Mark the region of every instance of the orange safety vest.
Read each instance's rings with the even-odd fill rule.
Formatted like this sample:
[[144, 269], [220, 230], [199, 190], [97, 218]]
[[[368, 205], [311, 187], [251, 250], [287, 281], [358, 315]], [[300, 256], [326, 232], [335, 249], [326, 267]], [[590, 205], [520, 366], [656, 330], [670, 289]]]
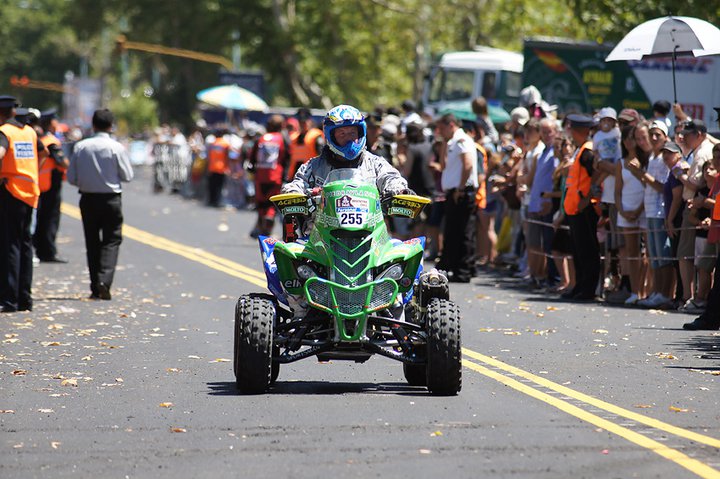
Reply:
[[208, 171], [212, 173], [223, 174], [227, 174], [229, 167], [229, 154], [230, 144], [223, 137], [219, 137], [208, 147]]
[[0, 126], [0, 130], [7, 137], [9, 144], [8, 150], [2, 160], [0, 171], [0, 178], [6, 181], [5, 188], [16, 198], [34, 208], [37, 208], [40, 191], [38, 185], [38, 161], [37, 134], [30, 126], [18, 127], [12, 124], [6, 123]]
[[566, 192], [564, 202], [564, 208], [567, 215], [575, 215], [579, 213], [579, 204], [581, 200], [581, 192], [583, 197], [587, 197], [590, 193], [591, 183], [591, 177], [580, 163], [580, 159], [584, 151], [588, 150], [592, 151], [592, 142], [588, 141], [579, 148], [573, 164], [570, 168], [566, 181]]
[[[476, 203], [477, 207], [483, 209], [487, 206], [487, 202], [486, 181], [484, 181], [479, 183], [479, 186], [476, 195]], [[483, 169], [486, 179], [488, 172], [488, 154], [485, 148], [477, 143], [475, 145], [477, 150], [480, 155], [482, 155]]]
[[[56, 169], [65, 173], [65, 168], [56, 163], [54, 159], [48, 154], [41, 166], [39, 172], [39, 187], [41, 192], [47, 192], [51, 187], [52, 170]], [[40, 140], [43, 144], [48, 152], [50, 145], [56, 145], [60, 149], [62, 145], [59, 139], [49, 132], [48, 131]]]
[[291, 141], [289, 151], [290, 155], [290, 159], [288, 167], [288, 172], [289, 180], [293, 178], [297, 168], [312, 158], [319, 155], [316, 146], [317, 139], [323, 134], [322, 131], [316, 128], [311, 128], [306, 133], [302, 143], [298, 142], [300, 132], [293, 132], [290, 136]]

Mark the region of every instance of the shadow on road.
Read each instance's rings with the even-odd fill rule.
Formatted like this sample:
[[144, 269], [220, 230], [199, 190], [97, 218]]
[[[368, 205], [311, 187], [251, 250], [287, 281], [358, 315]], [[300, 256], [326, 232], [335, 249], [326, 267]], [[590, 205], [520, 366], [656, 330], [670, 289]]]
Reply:
[[[360, 394], [364, 393], [400, 395], [405, 396], [429, 396], [425, 388], [410, 386], [404, 383], [361, 383], [314, 381], [277, 381], [266, 394], [322, 395]], [[232, 396], [239, 395], [234, 381], [226, 381], [222, 382], [208, 382], [209, 396]]]
[[[718, 369], [720, 366], [720, 336], [694, 336], [666, 344], [678, 351], [686, 351], [696, 353], [695, 357], [699, 359], [711, 360], [717, 363], [716, 367], [709, 369]], [[703, 368], [692, 368], [695, 369], [705, 369]]]

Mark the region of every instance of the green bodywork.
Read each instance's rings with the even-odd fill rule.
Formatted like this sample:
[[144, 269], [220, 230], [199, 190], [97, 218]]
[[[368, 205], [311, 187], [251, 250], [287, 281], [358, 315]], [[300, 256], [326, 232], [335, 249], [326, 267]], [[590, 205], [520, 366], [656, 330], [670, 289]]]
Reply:
[[[302, 295], [311, 307], [328, 313], [335, 318], [336, 341], [358, 341], [366, 338], [367, 315], [390, 307], [411, 289], [422, 259], [423, 248], [419, 239], [394, 244], [388, 234], [376, 184], [361, 177], [357, 169], [340, 169], [332, 171], [324, 184], [308, 242], [277, 242], [274, 253], [281, 284], [289, 294]], [[377, 277], [394, 264], [401, 265], [402, 275], [396, 279]], [[297, 269], [303, 263], [313, 268], [317, 275], [304, 280], [298, 276]]]

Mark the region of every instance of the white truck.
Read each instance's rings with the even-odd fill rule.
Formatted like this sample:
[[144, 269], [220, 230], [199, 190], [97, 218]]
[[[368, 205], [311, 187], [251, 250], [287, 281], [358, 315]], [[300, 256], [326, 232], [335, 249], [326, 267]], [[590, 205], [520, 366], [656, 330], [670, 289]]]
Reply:
[[499, 123], [509, 118], [506, 112], [517, 106], [520, 89], [523, 64], [523, 56], [519, 53], [487, 47], [477, 47], [474, 51], [445, 53], [440, 58], [437, 64], [433, 65], [426, 79], [422, 100], [423, 107], [436, 113], [448, 110], [453, 111], [470, 111], [470, 101], [479, 96], [485, 97], [491, 107], [491, 116], [494, 122]]
[[[670, 57], [630, 62], [604, 62], [611, 49], [611, 45], [550, 38], [531, 38], [525, 40], [523, 54], [489, 48], [479, 48], [474, 51], [445, 53], [432, 68], [427, 80], [423, 95], [423, 106], [438, 112], [448, 108], [470, 110], [469, 102], [481, 95], [488, 99], [488, 103], [509, 111], [516, 106], [519, 91], [524, 86], [535, 85], [549, 104], [558, 105], [560, 113], [579, 112], [590, 113], [604, 106], [611, 106], [618, 110], [632, 107], [649, 118], [653, 102], [660, 100], [673, 101], [671, 61]], [[720, 56], [679, 57], [676, 62], [677, 97], [685, 112], [694, 118], [703, 120], [710, 130], [717, 130], [717, 116], [713, 108], [720, 107]]]

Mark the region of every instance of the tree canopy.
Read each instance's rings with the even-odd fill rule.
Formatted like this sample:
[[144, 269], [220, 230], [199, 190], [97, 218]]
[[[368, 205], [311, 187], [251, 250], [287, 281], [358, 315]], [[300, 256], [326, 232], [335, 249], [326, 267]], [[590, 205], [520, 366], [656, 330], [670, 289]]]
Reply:
[[41, 107], [60, 106], [61, 94], [54, 92], [22, 89], [9, 85], [11, 75], [26, 76], [34, 80], [62, 83], [67, 71], [103, 80], [103, 101], [128, 117], [128, 125], [135, 127], [129, 117], [190, 124], [196, 104], [195, 92], [218, 83], [218, 65], [169, 56], [131, 51], [123, 69], [123, 57], [116, 44], [117, 35], [124, 34], [129, 40], [231, 57], [234, 52], [241, 51], [241, 70], [263, 72], [267, 85], [267, 100], [271, 105], [325, 107], [344, 101], [368, 110], [377, 104], [398, 105], [404, 98], [418, 97], [423, 77], [433, 58], [444, 51], [461, 50], [483, 45], [520, 51], [524, 37], [543, 35], [614, 43], [639, 22], [666, 14], [697, 16], [717, 25], [720, 11], [718, 2], [653, 0], [622, 2], [607, 0], [552, 0], [545, 2], [525, 0], [449, 0], [443, 3], [414, 0], [331, 0], [324, 2], [289, 0], [119, 0], [7, 0], [0, 14], [0, 41], [4, 47], [0, 62], [0, 91], [18, 95], [26, 105]]

